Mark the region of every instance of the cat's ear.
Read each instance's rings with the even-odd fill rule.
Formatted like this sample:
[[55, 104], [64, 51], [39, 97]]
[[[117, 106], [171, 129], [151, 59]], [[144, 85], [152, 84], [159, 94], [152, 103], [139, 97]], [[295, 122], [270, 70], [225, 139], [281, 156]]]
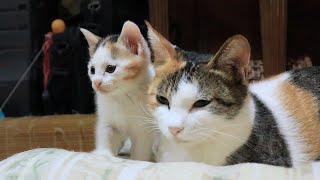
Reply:
[[80, 30], [86, 39], [89, 46], [89, 52], [90, 56], [92, 56], [96, 47], [98, 43], [101, 38], [98, 36], [97, 36], [91, 32], [83, 28], [80, 28]]
[[245, 77], [247, 74], [247, 67], [249, 63], [250, 59], [250, 45], [248, 41], [244, 36], [240, 35], [235, 35], [228, 39], [222, 46], [213, 58], [207, 65], [209, 68], [220, 69], [224, 70], [228, 72], [232, 72], [236, 71]]
[[164, 64], [168, 61], [173, 60], [175, 59], [176, 53], [175, 46], [173, 45], [158, 32], [151, 26], [149, 22], [145, 21], [146, 24], [148, 28], [148, 36], [150, 41], [150, 45], [153, 51], [154, 55], [154, 63], [155, 67], [157, 67]]
[[123, 26], [122, 29], [122, 30], [118, 39], [118, 42], [122, 43], [125, 47], [126, 47], [133, 53], [137, 55], [139, 55], [144, 45], [143, 44], [144, 39], [138, 26], [134, 23], [130, 21], [126, 21]]

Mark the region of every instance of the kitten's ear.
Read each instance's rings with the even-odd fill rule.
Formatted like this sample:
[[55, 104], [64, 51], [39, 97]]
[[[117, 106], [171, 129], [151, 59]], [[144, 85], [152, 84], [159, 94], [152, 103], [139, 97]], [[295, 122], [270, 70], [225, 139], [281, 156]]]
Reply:
[[130, 21], [126, 21], [123, 26], [122, 29], [122, 30], [118, 39], [118, 42], [122, 43], [125, 47], [126, 47], [133, 53], [137, 55], [140, 53], [143, 47], [143, 42], [144, 40], [139, 28], [136, 24]]
[[235, 35], [228, 39], [222, 46], [213, 58], [207, 65], [210, 68], [220, 69], [224, 70], [228, 72], [231, 72], [235, 70], [239, 73], [245, 77], [247, 74], [247, 67], [249, 63], [250, 59], [250, 45], [247, 39], [241, 35]]
[[149, 22], [145, 21], [146, 24], [148, 28], [148, 36], [150, 41], [150, 45], [153, 51], [154, 55], [154, 63], [155, 67], [165, 64], [167, 61], [172, 60], [173, 60], [176, 55], [176, 53], [175, 46], [173, 45], [158, 32], [151, 26]]
[[86, 39], [89, 46], [89, 52], [90, 56], [92, 56], [96, 47], [96, 46], [101, 38], [97, 36], [89, 31], [83, 28], [80, 28], [80, 30]]

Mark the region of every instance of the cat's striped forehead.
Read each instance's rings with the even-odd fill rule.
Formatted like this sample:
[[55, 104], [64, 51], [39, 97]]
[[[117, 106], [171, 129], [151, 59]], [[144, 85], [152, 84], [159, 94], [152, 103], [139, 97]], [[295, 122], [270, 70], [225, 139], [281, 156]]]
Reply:
[[178, 84], [181, 82], [192, 82], [193, 74], [194, 71], [197, 66], [197, 64], [190, 62], [186, 62], [183, 67], [175, 72], [171, 74], [170, 74], [162, 80], [161, 81], [158, 87], [158, 93], [172, 92], [176, 92], [178, 87]]
[[[161, 93], [163, 94], [168, 92], [173, 93], [177, 90], [179, 83], [182, 82], [198, 83], [202, 91], [206, 91], [207, 87], [213, 89], [215, 88], [211, 86], [216, 86], [218, 83], [221, 88], [229, 85], [227, 84], [232, 84], [234, 80], [231, 75], [226, 72], [222, 70], [216, 69], [211, 69], [207, 68], [206, 64], [214, 57], [210, 54], [201, 54], [193, 52], [189, 52], [177, 49], [178, 54], [177, 55], [177, 62], [184, 62], [183, 64], [170, 73], [164, 74], [158, 71], [158, 74], [163, 74], [163, 76], [157, 77], [162, 80], [160, 80], [157, 88], [157, 93]], [[171, 67], [166, 66], [165, 70]]]
[[[162, 73], [173, 67], [166, 65], [161, 69], [157, 71], [157, 76], [153, 82], [149, 91], [150, 97], [149, 102], [150, 108], [156, 108], [160, 104], [155, 100], [155, 95], [160, 95], [172, 100], [183, 101], [182, 99], [178, 100], [173, 97], [184, 97], [187, 99], [206, 99], [210, 100], [216, 98], [221, 99], [225, 105], [232, 104], [232, 107], [228, 108], [220, 106], [214, 107], [216, 113], [223, 113], [231, 117], [235, 115], [241, 107], [244, 100], [247, 95], [247, 86], [239, 81], [231, 74], [219, 68], [215, 69], [209, 68], [206, 64], [213, 58], [212, 55], [182, 52], [177, 55], [177, 60], [172, 62], [184, 62], [177, 68], [176, 68], [169, 73]], [[186, 84], [193, 85], [197, 92], [196, 94], [180, 94], [184, 93], [180, 90], [188, 87], [181, 87]]]

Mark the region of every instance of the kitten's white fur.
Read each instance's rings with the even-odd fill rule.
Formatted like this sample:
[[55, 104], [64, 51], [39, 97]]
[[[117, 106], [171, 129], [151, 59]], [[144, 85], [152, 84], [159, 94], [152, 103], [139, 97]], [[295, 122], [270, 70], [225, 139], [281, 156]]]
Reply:
[[[219, 165], [224, 163], [226, 157], [245, 142], [251, 133], [253, 114], [253, 101], [249, 97], [246, 99], [243, 107], [233, 120], [227, 120], [222, 116], [214, 115], [204, 107], [196, 109], [190, 110], [195, 101], [201, 99], [201, 95], [197, 84], [184, 81], [181, 81], [178, 86], [177, 92], [173, 94], [172, 98], [170, 100], [170, 110], [167, 106], [161, 105], [152, 113], [157, 120], [162, 134], [159, 147], [156, 152], [158, 161], [193, 161]], [[175, 137], [168, 131], [168, 127], [182, 127], [185, 129]]]
[[[131, 159], [140, 160], [151, 160], [152, 154], [152, 145], [154, 136], [148, 127], [149, 116], [145, 108], [146, 100], [146, 95], [147, 85], [154, 76], [155, 73], [150, 58], [150, 51], [146, 43], [141, 34], [142, 44], [138, 44], [137, 56], [143, 56], [146, 60], [147, 66], [147, 70], [142, 70], [138, 77], [133, 80], [124, 80], [122, 79], [129, 75], [125, 69], [127, 65], [131, 63], [132, 59], [114, 59], [111, 54], [110, 49], [103, 46], [98, 47], [88, 64], [88, 73], [93, 87], [96, 91], [97, 118], [95, 140], [96, 138], [96, 146], [95, 153], [106, 155], [117, 155], [125, 140], [129, 137], [131, 141]], [[93, 83], [96, 80], [102, 81], [102, 88], [108, 89], [107, 93], [99, 91]], [[105, 73], [106, 65], [116, 65], [116, 69], [114, 73]], [[95, 74], [90, 74], [90, 69], [93, 65], [95, 68]], [[125, 50], [128, 46], [121, 47]]]

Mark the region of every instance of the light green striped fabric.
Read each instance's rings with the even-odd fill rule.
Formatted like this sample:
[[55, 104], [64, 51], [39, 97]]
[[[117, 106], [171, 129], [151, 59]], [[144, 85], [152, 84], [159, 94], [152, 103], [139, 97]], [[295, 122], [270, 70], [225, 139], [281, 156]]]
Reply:
[[154, 163], [106, 157], [89, 153], [77, 152], [73, 152], [61, 149], [55, 149], [49, 148], [47, 149], [36, 149], [17, 154], [7, 159], [0, 162], [0, 180], [65, 180], [87, 180], [120, 179], [118, 180], [144, 179], [149, 180], [156, 179], [175, 180], [179, 179], [194, 180], [199, 179], [222, 180], [230, 180], [234, 179], [247, 180], [254, 179], [254, 180], [299, 179], [311, 180], [312, 179], [320, 179], [320, 163], [317, 162], [296, 168], [286, 168], [257, 164], [243, 164], [231, 166], [218, 167], [197, 163]]

